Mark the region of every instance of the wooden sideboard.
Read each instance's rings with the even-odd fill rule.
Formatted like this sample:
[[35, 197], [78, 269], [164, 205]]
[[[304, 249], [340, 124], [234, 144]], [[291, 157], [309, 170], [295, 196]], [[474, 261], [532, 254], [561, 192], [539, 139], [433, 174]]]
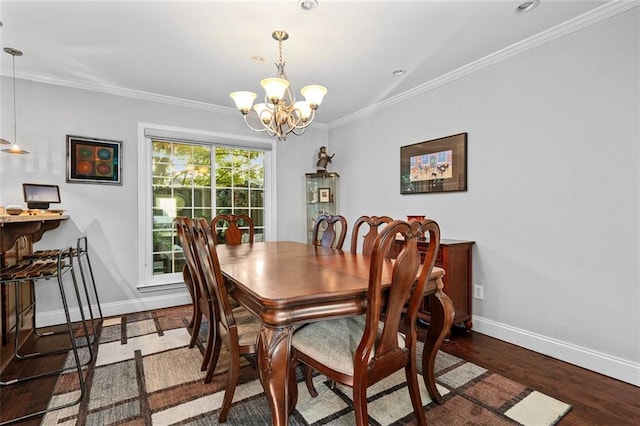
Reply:
[[[27, 213], [13, 216], [7, 215], [0, 216], [0, 270], [21, 260], [25, 255], [33, 252], [33, 244], [40, 240], [45, 232], [57, 228], [63, 220], [68, 220], [68, 216], [55, 213], [45, 213], [31, 214]], [[14, 346], [12, 330], [16, 327], [15, 314], [16, 310], [15, 301], [15, 284], [9, 283], [0, 287], [0, 371], [11, 360]], [[28, 286], [23, 285], [19, 287], [19, 297], [21, 305], [27, 306], [35, 295], [35, 290], [32, 285]], [[23, 320], [24, 327], [20, 332], [19, 344], [25, 340], [33, 330], [34, 317], [28, 314]], [[18, 309], [22, 310], [23, 306]]]
[[[445, 269], [445, 275], [443, 280], [444, 286], [443, 290], [452, 299], [455, 309], [455, 315], [453, 323], [457, 325], [462, 324], [470, 331], [472, 327], [472, 251], [473, 241], [441, 239], [440, 246], [436, 259], [435, 266]], [[423, 304], [418, 315], [420, 319], [430, 323], [430, 302], [428, 296], [423, 299]], [[419, 241], [418, 246], [423, 262], [428, 245], [427, 241]], [[394, 257], [399, 253], [404, 243], [404, 240], [397, 240], [391, 252]]]

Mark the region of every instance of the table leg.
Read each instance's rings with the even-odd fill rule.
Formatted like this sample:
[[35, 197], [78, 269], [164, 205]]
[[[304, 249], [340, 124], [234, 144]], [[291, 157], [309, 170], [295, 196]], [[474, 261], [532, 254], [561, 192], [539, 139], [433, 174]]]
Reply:
[[288, 416], [289, 412], [288, 407], [289, 401], [288, 388], [290, 351], [291, 347], [292, 327], [276, 328], [267, 327], [263, 325], [259, 336], [257, 357], [260, 379], [270, 405], [272, 417], [272, 425], [277, 426], [284, 426], [288, 425]]
[[425, 340], [422, 361], [422, 372], [426, 387], [432, 399], [439, 404], [443, 403], [443, 398], [437, 389], [435, 381], [435, 359], [438, 351], [442, 343], [449, 332], [453, 322], [454, 314], [454, 307], [450, 298], [441, 290], [437, 290], [434, 294], [429, 295], [431, 298], [431, 320]]

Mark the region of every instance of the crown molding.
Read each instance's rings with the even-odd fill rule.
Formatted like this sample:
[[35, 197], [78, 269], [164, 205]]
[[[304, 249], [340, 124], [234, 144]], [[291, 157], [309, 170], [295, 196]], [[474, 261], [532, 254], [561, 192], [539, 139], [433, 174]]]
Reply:
[[[157, 94], [143, 91], [124, 88], [107, 84], [66, 79], [44, 74], [26, 72], [22, 72], [20, 76], [15, 78], [41, 83], [62, 86], [77, 89], [130, 98], [138, 100], [142, 100], [167, 104], [177, 106], [220, 113], [237, 116], [238, 112], [237, 108], [223, 106], [197, 101]], [[311, 126], [312, 128], [328, 130], [329, 124], [312, 122]]]
[[623, 13], [640, 5], [640, 0], [615, 0], [542, 32], [484, 57], [397, 95], [331, 122], [328, 126], [330, 129], [338, 127], [351, 121], [371, 114], [379, 110], [433, 90], [512, 57], [526, 52], [566, 36]]
[[22, 72], [19, 78], [36, 82], [90, 91], [148, 101], [168, 104], [178, 106], [222, 113], [237, 115], [238, 113], [236, 108], [228, 107], [197, 101], [174, 97], [110, 85], [102, 83], [67, 79], [44, 74], [27, 72]]

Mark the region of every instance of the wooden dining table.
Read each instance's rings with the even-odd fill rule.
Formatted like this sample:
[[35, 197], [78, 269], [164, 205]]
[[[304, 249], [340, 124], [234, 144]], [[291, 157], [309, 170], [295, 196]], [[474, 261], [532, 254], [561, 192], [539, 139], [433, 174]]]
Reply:
[[[216, 249], [223, 274], [231, 296], [262, 321], [257, 354], [258, 373], [270, 406], [273, 425], [287, 425], [291, 402], [288, 388], [291, 341], [294, 326], [315, 321], [352, 315], [363, 314], [366, 310], [370, 257], [329, 248], [288, 241], [233, 245], [217, 245]], [[433, 400], [440, 403], [442, 398], [435, 385], [434, 365], [436, 354], [452, 323], [454, 309], [451, 301], [442, 290], [444, 270], [434, 267], [425, 291], [431, 298], [431, 321], [425, 337], [422, 364], [423, 375], [426, 387]], [[385, 261], [383, 282], [391, 283], [392, 258]]]

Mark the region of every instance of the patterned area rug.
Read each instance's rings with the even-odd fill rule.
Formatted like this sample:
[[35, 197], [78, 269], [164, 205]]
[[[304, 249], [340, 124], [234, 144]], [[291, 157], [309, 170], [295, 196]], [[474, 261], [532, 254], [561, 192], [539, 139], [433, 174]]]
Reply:
[[[224, 349], [213, 381], [205, 386], [200, 368], [204, 347], [188, 349], [189, 335], [185, 325], [190, 310], [143, 313], [105, 320], [96, 361], [87, 371], [88, 395], [76, 406], [51, 412], [43, 418], [41, 425], [104, 425], [117, 423], [123, 425], [216, 425], [224, 390], [227, 361]], [[446, 353], [440, 351], [436, 360], [437, 382], [446, 403], [439, 405], [433, 403], [423, 387], [422, 394], [427, 420], [431, 425], [554, 425], [570, 411], [569, 405]], [[351, 425], [355, 423], [349, 389], [338, 386], [331, 390], [324, 376], [317, 375], [314, 380], [319, 396], [311, 398], [303, 382], [299, 383], [299, 398], [290, 425]], [[404, 378], [401, 372], [370, 388], [368, 393], [370, 425], [405, 425], [416, 424]], [[270, 412], [254, 367], [245, 361], [226, 425], [270, 425]], [[79, 390], [76, 376], [68, 374], [60, 377], [51, 405], [56, 406], [77, 397]]]

